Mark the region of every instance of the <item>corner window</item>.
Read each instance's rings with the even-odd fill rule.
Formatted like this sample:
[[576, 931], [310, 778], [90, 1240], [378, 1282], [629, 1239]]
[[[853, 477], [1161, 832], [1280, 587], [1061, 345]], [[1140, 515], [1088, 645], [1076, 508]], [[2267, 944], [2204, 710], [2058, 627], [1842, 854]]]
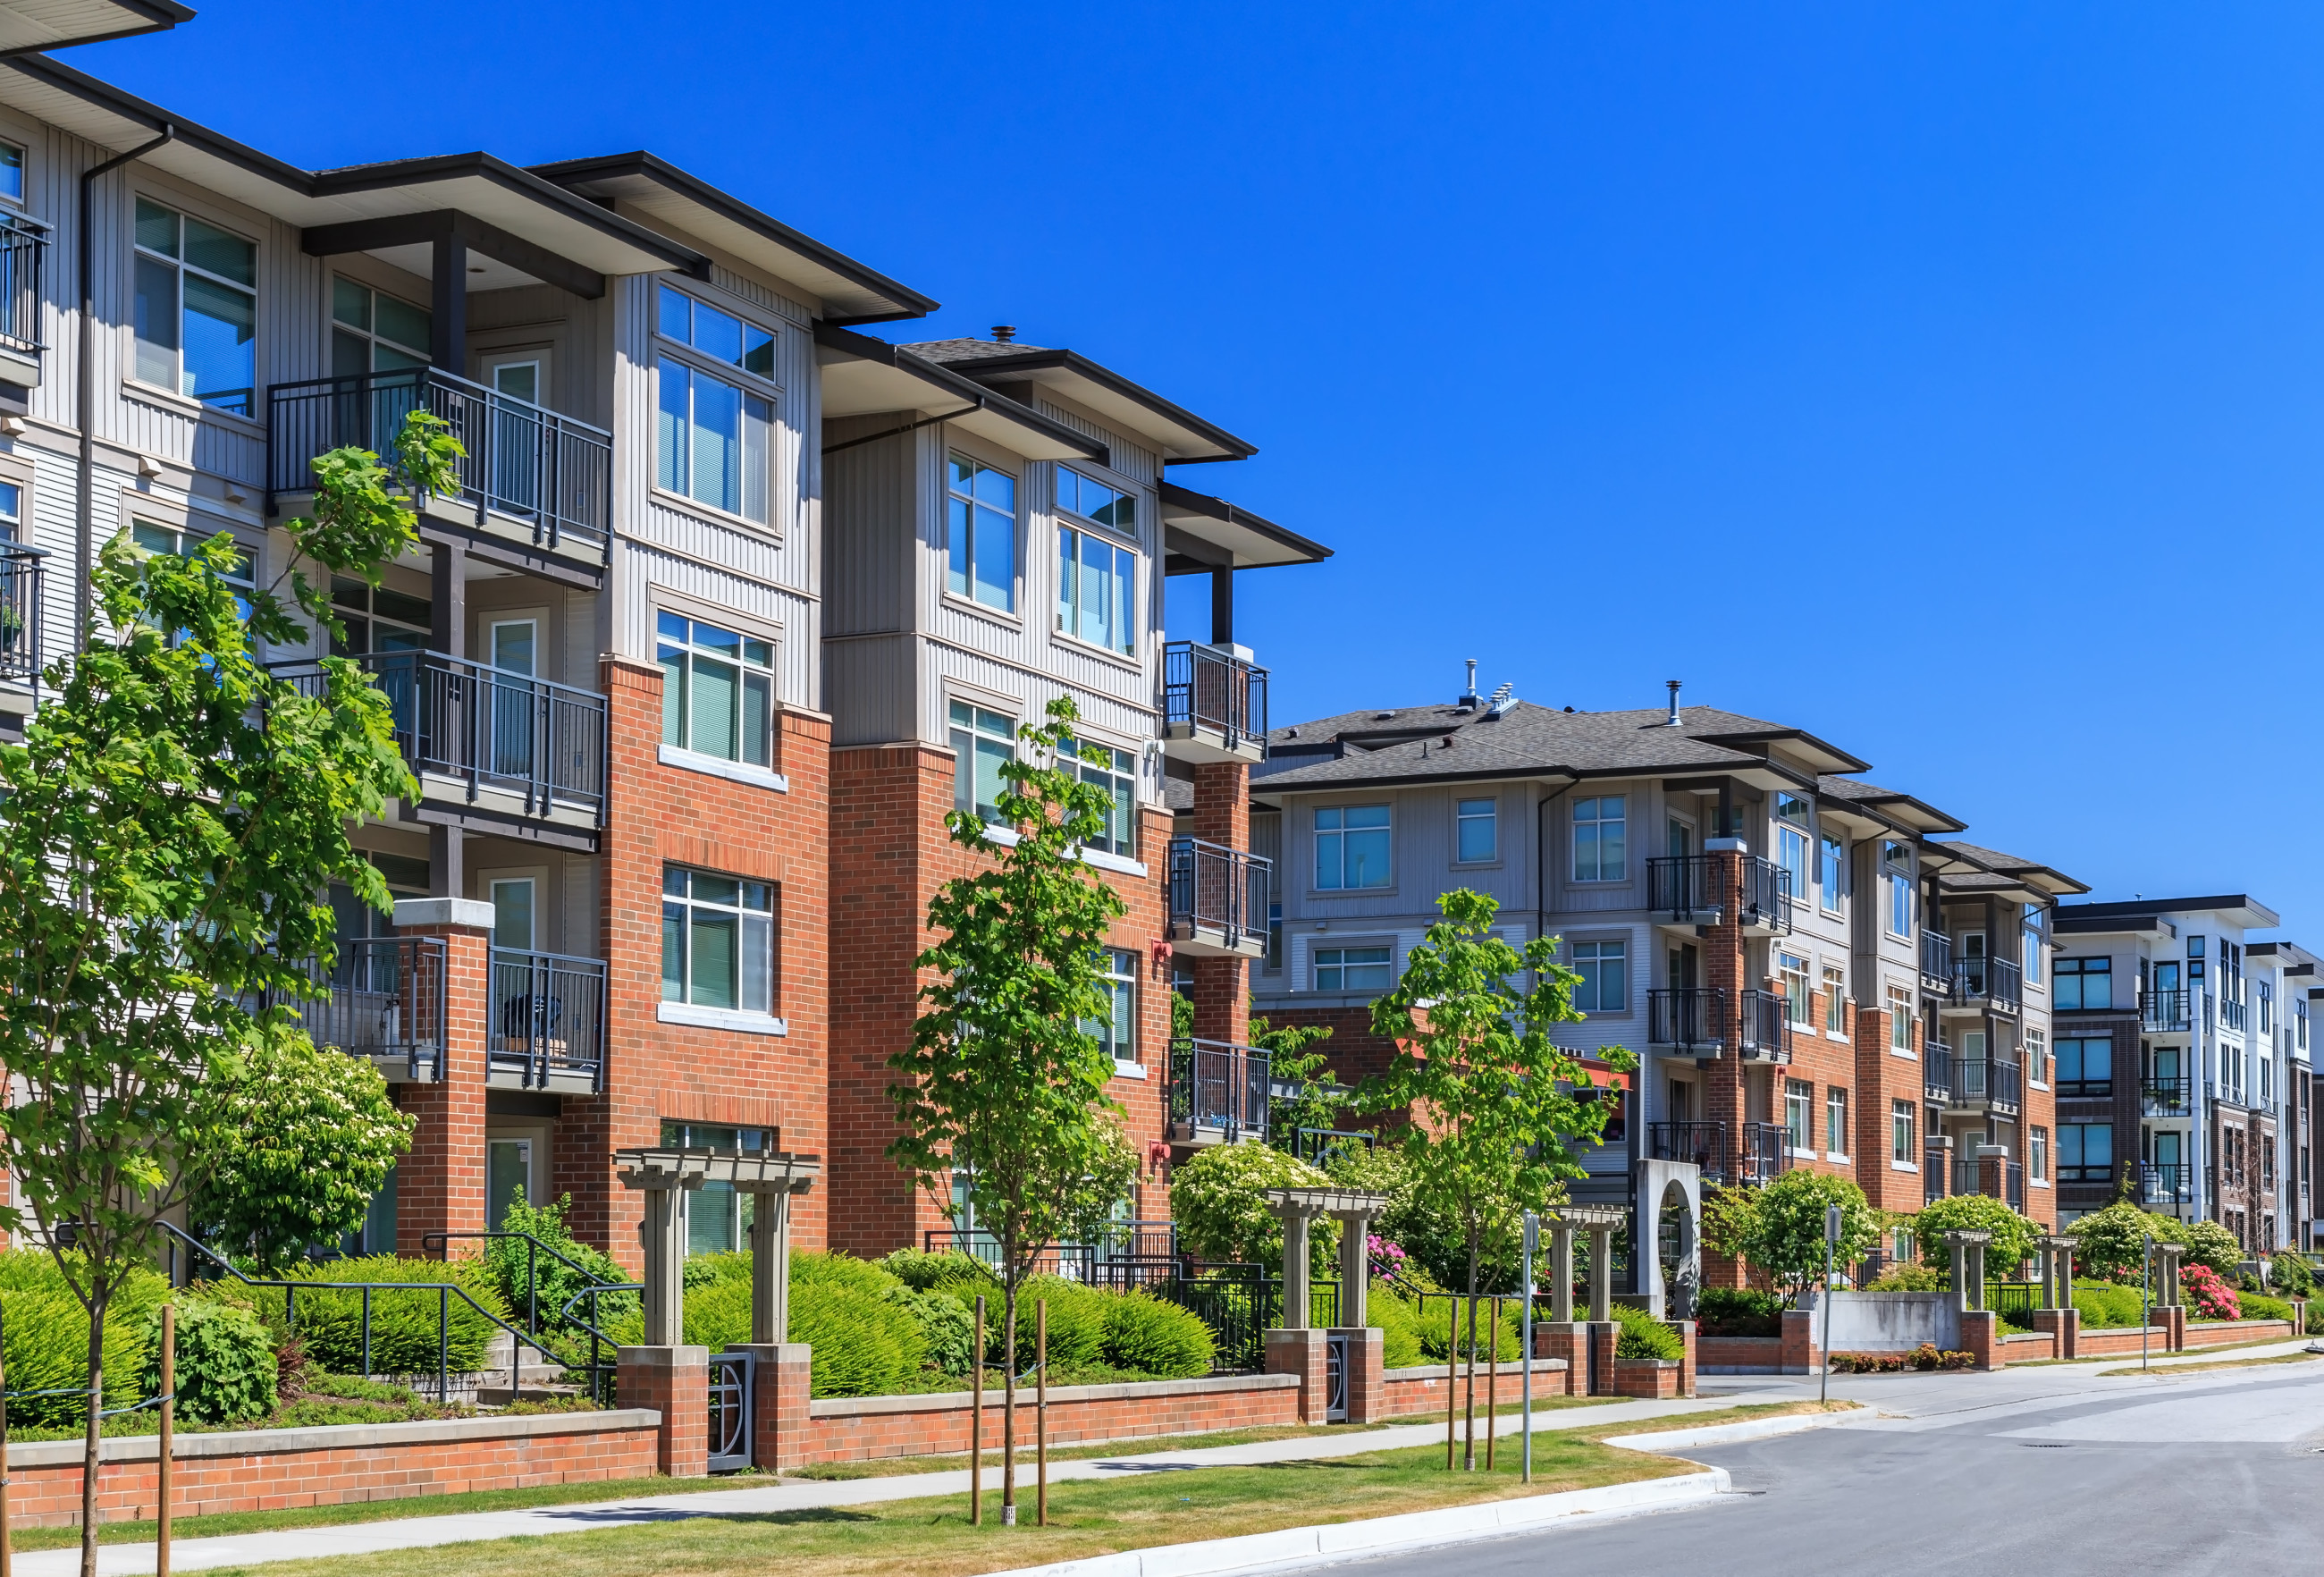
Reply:
[[1777, 957], [1778, 971], [1783, 982], [1789, 1022], [1795, 1027], [1805, 1027], [1812, 1022], [1812, 1005], [1808, 972], [1808, 963], [1803, 957], [1780, 953]]
[[1571, 967], [1582, 975], [1582, 981], [1573, 989], [1572, 1006], [1586, 1012], [1617, 1014], [1628, 1011], [1627, 964], [1627, 944], [1621, 941], [1577, 942], [1571, 945]]
[[666, 865], [663, 906], [663, 1001], [765, 1015], [772, 1012], [773, 945], [770, 884]]
[[1316, 888], [1321, 890], [1349, 890], [1390, 887], [1390, 836], [1389, 807], [1381, 805], [1320, 808], [1314, 811]]
[[1847, 1117], [1848, 1094], [1844, 1089], [1831, 1088], [1827, 1091], [1825, 1108], [1825, 1149], [1831, 1156], [1844, 1156], [1849, 1152]]
[[948, 467], [948, 591], [1004, 611], [1013, 611], [1016, 579], [1016, 480], [1010, 474], [954, 452]]
[[1315, 952], [1314, 989], [1320, 992], [1387, 991], [1392, 985], [1391, 949], [1387, 945], [1321, 948]]
[[1497, 836], [1497, 801], [1490, 798], [1460, 800], [1456, 802], [1457, 861], [1466, 863], [1491, 862], [1498, 857]]
[[1135, 999], [1139, 956], [1131, 951], [1106, 949], [1100, 954], [1100, 989], [1108, 1001], [1108, 1010], [1102, 1018], [1083, 1021], [1083, 1030], [1097, 1038], [1109, 1056], [1119, 1064], [1138, 1062], [1135, 1031]]
[[1913, 1050], [1914, 1002], [1910, 992], [1895, 987], [1888, 987], [1886, 996], [1890, 1029], [1891, 1050], [1909, 1053]]
[[1626, 797], [1618, 795], [1579, 799], [1573, 804], [1573, 880], [1577, 881], [1612, 881], [1627, 880], [1626, 846]]
[[1889, 890], [1887, 930], [1894, 936], [1910, 938], [1913, 927], [1913, 889], [1912, 855], [1910, 846], [1900, 842], [1889, 841], [1883, 844], [1883, 866]]
[[974, 812], [990, 822], [999, 820], [997, 801], [1007, 787], [1000, 768], [1015, 759], [1015, 726], [1005, 715], [955, 700], [950, 706], [949, 742], [955, 754], [954, 809]]
[[2054, 961], [2053, 1007], [2062, 1010], [2111, 1008], [2111, 958], [2061, 958]]
[[1065, 770], [1077, 770], [1081, 781], [1097, 788], [1106, 794], [1109, 806], [1106, 827], [1087, 846], [1129, 857], [1135, 855], [1137, 813], [1137, 757], [1131, 752], [1088, 740], [1068, 741], [1063, 753], [1071, 760]]
[[1906, 1100], [1892, 1101], [1892, 1160], [1914, 1165], [1918, 1160], [1915, 1129], [1917, 1111], [1915, 1102]]
[[1136, 649], [1137, 553], [1094, 532], [1061, 525], [1058, 532], [1059, 547], [1056, 627], [1062, 632], [1111, 651], [1130, 655]]
[[[678, 356], [664, 354], [657, 357], [659, 394], [657, 484], [664, 490], [760, 523], [768, 523], [773, 409], [772, 399]], [[687, 346], [705, 357], [764, 379], [773, 376], [773, 336], [663, 285], [659, 290], [659, 332], [664, 340]]]
[[1844, 891], [1845, 852], [1842, 840], [1824, 834], [1820, 838], [1820, 899], [1822, 910], [1837, 914], [1841, 910]]
[[664, 611], [657, 619], [657, 655], [665, 677], [663, 701], [663, 742], [679, 749], [762, 767], [770, 766], [773, 706], [772, 643]]
[[254, 390], [255, 244], [139, 197], [134, 203], [134, 374], [139, 380], [189, 396], [218, 410], [246, 417], [252, 415]]
[[431, 312], [344, 278], [333, 276], [332, 374], [335, 377], [427, 366], [432, 334]]

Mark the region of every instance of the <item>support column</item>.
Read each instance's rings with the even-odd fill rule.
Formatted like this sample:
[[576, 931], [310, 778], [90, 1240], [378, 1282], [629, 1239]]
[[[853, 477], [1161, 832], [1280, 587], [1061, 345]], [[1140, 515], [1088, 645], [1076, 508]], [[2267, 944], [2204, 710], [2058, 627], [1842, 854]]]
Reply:
[[1281, 1327], [1289, 1330], [1306, 1330], [1311, 1324], [1309, 1216], [1302, 1211], [1286, 1209], [1283, 1213], [1285, 1242], [1283, 1263], [1284, 1293]]
[[750, 1191], [754, 1196], [752, 1239], [752, 1345], [781, 1344], [788, 1342], [789, 1187]]
[[1573, 1228], [1560, 1222], [1551, 1226], [1552, 1250], [1550, 1271], [1553, 1323], [1570, 1323], [1573, 1317], [1572, 1281], [1573, 1276]]
[[1611, 1322], [1611, 1277], [1610, 1265], [1612, 1228], [1594, 1225], [1590, 1230], [1591, 1240], [1590, 1321], [1595, 1324]]
[[482, 1231], [487, 1227], [485, 1120], [491, 906], [450, 897], [398, 900], [392, 917], [401, 935], [438, 938], [444, 943], [441, 980], [435, 978], [434, 954], [423, 953], [399, 1000], [399, 1009], [422, 1034], [441, 1000], [443, 1043], [434, 1078], [399, 1085], [399, 1109], [419, 1120], [411, 1147], [396, 1169], [396, 1251], [414, 1258], [428, 1252], [422, 1240], [429, 1232]]
[[1338, 1216], [1342, 1225], [1341, 1263], [1342, 1279], [1338, 1326], [1351, 1329], [1363, 1328], [1367, 1323], [1369, 1265], [1368, 1247], [1370, 1213], [1351, 1211]]
[[1326, 1332], [1311, 1328], [1277, 1328], [1264, 1332], [1266, 1373], [1290, 1374], [1299, 1377], [1298, 1410], [1302, 1424], [1323, 1424], [1327, 1399]]
[[699, 1346], [651, 1344], [617, 1350], [617, 1394], [622, 1406], [654, 1409], [662, 1416], [658, 1440], [659, 1471], [669, 1477], [705, 1477], [708, 1471], [707, 1347]]

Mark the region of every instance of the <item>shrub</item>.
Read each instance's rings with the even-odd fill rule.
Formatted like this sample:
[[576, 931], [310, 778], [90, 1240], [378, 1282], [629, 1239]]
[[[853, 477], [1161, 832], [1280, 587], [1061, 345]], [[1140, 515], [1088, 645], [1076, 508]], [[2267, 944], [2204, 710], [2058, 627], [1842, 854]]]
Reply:
[[[1450, 1354], [1464, 1361], [1470, 1354], [1470, 1306], [1465, 1296], [1431, 1297], [1423, 1311], [1416, 1309], [1416, 1328], [1422, 1351], [1429, 1360], [1448, 1361], [1448, 1318], [1453, 1328]], [[1502, 1361], [1515, 1361], [1520, 1358], [1522, 1318], [1513, 1305], [1502, 1309], [1498, 1342], [1491, 1341], [1492, 1300], [1480, 1297], [1475, 1305], [1474, 1357], [1482, 1364], [1497, 1351]], [[1448, 1307], [1458, 1313], [1448, 1316]]]
[[1950, 1231], [1985, 1231], [1993, 1235], [1983, 1254], [1988, 1275], [2007, 1279], [2033, 1251], [2043, 1228], [1997, 1199], [1978, 1194], [1959, 1194], [1931, 1202], [1914, 1216], [1912, 1230], [1924, 1265], [1944, 1268], [1950, 1273], [1950, 1251], [1942, 1236]]
[[[1279, 1268], [1283, 1242], [1282, 1222], [1264, 1198], [1270, 1188], [1325, 1186], [1331, 1180], [1323, 1171], [1265, 1145], [1222, 1145], [1205, 1148], [1171, 1173], [1171, 1206], [1182, 1247], [1202, 1259], [1249, 1261]], [[1331, 1232], [1311, 1231], [1311, 1242], [1317, 1250], [1328, 1253]], [[1316, 1268], [1337, 1262], [1318, 1258]]]
[[2214, 1320], [2234, 1320], [2240, 1317], [2238, 1296], [2209, 1265], [2190, 1264], [2184, 1267], [2181, 1274], [2182, 1287], [2190, 1299], [2196, 1318]]
[[2073, 1305], [2081, 1314], [2081, 1323], [2085, 1329], [2136, 1328], [2142, 1323], [2142, 1304], [2140, 1288], [2104, 1283], [2077, 1283], [2072, 1294]]
[[2184, 1263], [2202, 1267], [2222, 1279], [2236, 1277], [2245, 1252], [2234, 1233], [2217, 1222], [2203, 1220], [2185, 1223], [2178, 1239], [2184, 1246]]
[[[447, 1331], [447, 1363], [454, 1373], [479, 1370], [496, 1328], [492, 1319], [456, 1294], [443, 1303], [432, 1286], [404, 1291], [384, 1288], [372, 1293], [371, 1371], [395, 1374], [433, 1373], [438, 1367], [439, 1320]], [[294, 1323], [286, 1313], [284, 1292], [223, 1281], [207, 1285], [206, 1298], [248, 1308], [266, 1325], [272, 1345], [279, 1346], [295, 1332], [309, 1360], [328, 1371], [359, 1373], [364, 1371], [363, 1293], [322, 1286], [297, 1292]], [[282, 1278], [297, 1282], [448, 1283], [462, 1288], [488, 1314], [506, 1321], [509, 1314], [494, 1275], [480, 1256], [436, 1261], [381, 1255], [299, 1265]]]
[[1729, 1337], [1772, 1337], [1781, 1335], [1781, 1303], [1772, 1293], [1753, 1289], [1704, 1288], [1696, 1296], [1696, 1314], [1699, 1334]]
[[1214, 1344], [1208, 1328], [1190, 1311], [1140, 1292], [1115, 1295], [1108, 1298], [1102, 1350], [1105, 1360], [1116, 1368], [1141, 1371], [1165, 1379], [1195, 1378], [1209, 1372], [1214, 1360]]
[[1908, 1262], [1890, 1265], [1873, 1281], [1861, 1290], [1883, 1292], [1928, 1292], [1947, 1290], [1950, 1284], [1949, 1268], [1940, 1269], [1934, 1266]]
[[1828, 1363], [1835, 1373], [1889, 1373], [1908, 1370], [1959, 1370], [1973, 1367], [1974, 1356], [1967, 1351], [1941, 1351], [1928, 1342], [1911, 1352], [1831, 1353]]
[[1827, 1208], [1837, 1204], [1842, 1212], [1842, 1231], [1837, 1252], [1840, 1263], [1854, 1263], [1880, 1240], [1880, 1224], [1860, 1187], [1848, 1178], [1803, 1169], [1784, 1172], [1774, 1181], [1752, 1192], [1748, 1203], [1720, 1205], [1735, 1219], [1722, 1218], [1719, 1229], [1723, 1242], [1735, 1240], [1743, 1258], [1766, 1277], [1792, 1303], [1821, 1271], [1825, 1262], [1824, 1230]]
[[2067, 1231], [2074, 1240], [2076, 1264], [2089, 1275], [2114, 1282], [2137, 1284], [2144, 1272], [2147, 1237], [2158, 1242], [2178, 1242], [2183, 1229], [2175, 1220], [2145, 1212], [2128, 1200], [2119, 1200], [2100, 1210], [2080, 1217]]
[[[0, 1251], [0, 1325], [5, 1325], [5, 1361], [10, 1419], [27, 1425], [60, 1427], [82, 1422], [85, 1404], [76, 1396], [30, 1397], [31, 1391], [86, 1389], [88, 1318], [46, 1250]], [[167, 1284], [157, 1273], [135, 1272], [110, 1305], [103, 1341], [106, 1406], [121, 1406], [138, 1399], [137, 1379], [143, 1366], [146, 1319], [167, 1294]]]
[[[534, 1296], [544, 1331], [569, 1330], [591, 1319], [591, 1299], [574, 1305], [570, 1322], [561, 1314], [571, 1298], [592, 1283], [620, 1286], [633, 1279], [610, 1257], [573, 1239], [565, 1221], [571, 1207], [571, 1194], [536, 1208], [527, 1204], [521, 1189], [505, 1212], [498, 1230], [529, 1234], [555, 1253], [529, 1251], [529, 1244], [514, 1240], [491, 1240], [484, 1253], [509, 1309], [526, 1312], [529, 1294]], [[594, 1301], [600, 1328], [639, 1309], [638, 1294], [620, 1293], [601, 1296]], [[580, 1270], [559, 1261], [558, 1254], [576, 1262]]]
[[895, 1251], [872, 1263], [916, 1291], [945, 1290], [958, 1285], [970, 1285], [973, 1290], [997, 1290], [1001, 1284], [991, 1268], [974, 1257], [959, 1251], [932, 1252], [905, 1248]]
[[[195, 1301], [178, 1305], [175, 1335], [174, 1376], [177, 1416], [193, 1423], [226, 1425], [263, 1418], [278, 1407], [278, 1363], [270, 1333], [250, 1310], [227, 1305]], [[157, 1308], [147, 1323], [145, 1360], [140, 1379], [140, 1395], [148, 1398], [160, 1396], [160, 1315]]]
[[1367, 1297], [1367, 1325], [1383, 1332], [1383, 1367], [1390, 1370], [1416, 1367], [1424, 1361], [1424, 1351], [1418, 1331], [1416, 1312], [1412, 1302], [1401, 1296], [1377, 1286], [1370, 1288]]
[[973, 1322], [969, 1307], [946, 1292], [917, 1290], [908, 1286], [898, 1286], [882, 1295], [888, 1302], [904, 1310], [919, 1329], [927, 1365], [947, 1374], [966, 1375], [973, 1365]]
[[2312, 1296], [2315, 1286], [2315, 1270], [2304, 1256], [2295, 1251], [2286, 1250], [2274, 1255], [2267, 1263], [2269, 1285], [2273, 1291], [2292, 1297], [2306, 1298]]
[[[1102, 1361], [1111, 1298], [1116, 1296], [1055, 1276], [1034, 1276], [1019, 1286], [1017, 1305], [1016, 1369], [1028, 1375], [1035, 1365], [1038, 1338], [1037, 1302], [1046, 1301], [1047, 1307], [1047, 1360], [1051, 1367], [1084, 1367]], [[987, 1361], [1001, 1363], [1006, 1351], [1005, 1308], [1000, 1299], [987, 1294]], [[973, 1289], [955, 1290], [955, 1299], [966, 1295], [966, 1307], [973, 1307]]]
[[1616, 1351], [1617, 1359], [1680, 1360], [1683, 1356], [1683, 1342], [1678, 1332], [1644, 1309], [1617, 1303], [1611, 1309], [1620, 1327]]
[[2255, 1293], [2240, 1293], [2237, 1298], [2241, 1319], [2270, 1319], [2289, 1322], [2293, 1318], [2292, 1305], [2288, 1301]]

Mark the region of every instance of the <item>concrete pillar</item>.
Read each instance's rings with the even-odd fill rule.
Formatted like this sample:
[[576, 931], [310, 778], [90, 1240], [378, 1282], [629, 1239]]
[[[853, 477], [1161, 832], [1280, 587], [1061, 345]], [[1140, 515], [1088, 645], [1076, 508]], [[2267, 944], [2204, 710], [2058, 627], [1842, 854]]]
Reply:
[[1963, 1313], [1974, 1306], [1969, 1300], [1967, 1259], [1967, 1246], [1959, 1234], [1948, 1233], [1947, 1238], [1950, 1268], [1950, 1289], [1959, 1303]]
[[1573, 1277], [1573, 1228], [1560, 1222], [1551, 1226], [1552, 1251], [1550, 1268], [1553, 1322], [1560, 1324], [1572, 1323], [1573, 1315], [1572, 1281]]
[[790, 1197], [788, 1188], [754, 1190], [752, 1240], [752, 1345], [773, 1347], [788, 1342], [788, 1273]]
[[1368, 1243], [1370, 1215], [1351, 1212], [1341, 1217], [1342, 1231], [1341, 1259], [1342, 1279], [1338, 1326], [1353, 1330], [1366, 1326], [1369, 1262]]
[[1692, 1397], [1696, 1394], [1696, 1386], [1698, 1343], [1697, 1323], [1691, 1319], [1672, 1322], [1681, 1337], [1683, 1351], [1679, 1386], [1679, 1396]]
[[1295, 1209], [1286, 1209], [1283, 1215], [1285, 1233], [1282, 1324], [1286, 1330], [1305, 1331], [1311, 1324], [1309, 1216]]
[[1611, 1321], [1611, 1274], [1610, 1268], [1612, 1227], [1593, 1226], [1590, 1229], [1591, 1245], [1590, 1319], [1593, 1323]]
[[1618, 1389], [1615, 1372], [1616, 1356], [1620, 1329], [1619, 1324], [1609, 1320], [1603, 1322], [1592, 1321], [1588, 1325], [1589, 1392], [1594, 1395], [1614, 1395]]
[[1973, 1297], [1972, 1309], [1984, 1311], [1987, 1283], [1985, 1259], [1986, 1245], [1981, 1233], [1978, 1238], [1972, 1240], [1969, 1246], [1969, 1286]]
[[643, 1308], [648, 1348], [675, 1348], [683, 1337], [683, 1265], [687, 1249], [679, 1195], [686, 1188], [699, 1189], [702, 1180], [697, 1176], [667, 1185], [646, 1187], [645, 1262]]

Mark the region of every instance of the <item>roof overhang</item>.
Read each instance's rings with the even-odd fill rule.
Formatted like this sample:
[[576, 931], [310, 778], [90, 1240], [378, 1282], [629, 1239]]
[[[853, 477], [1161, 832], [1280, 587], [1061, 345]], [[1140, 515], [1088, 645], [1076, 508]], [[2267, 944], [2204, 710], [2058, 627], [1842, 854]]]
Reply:
[[194, 18], [196, 12], [172, 0], [0, 0], [0, 55], [66, 48], [168, 30]]
[[1812, 771], [1835, 774], [1870, 770], [1870, 765], [1800, 729], [1771, 729], [1731, 733], [1691, 735], [1704, 742], [1731, 747], [1757, 747], [1762, 750], [1778, 743], [1810, 761]]
[[2136, 916], [2181, 915], [2188, 916], [2216, 914], [2229, 924], [2246, 928], [2269, 928], [2280, 925], [2282, 919], [2274, 911], [2243, 894], [2229, 894], [2186, 898], [2172, 898], [2075, 905], [2061, 910], [2061, 918], [2103, 921]]
[[1818, 809], [1824, 814], [1844, 815], [1853, 811], [1858, 817], [1874, 819], [1895, 830], [1924, 835], [1963, 832], [1968, 825], [1909, 795], [1885, 791], [1868, 797], [1819, 795]]
[[[825, 322], [815, 329], [825, 420], [871, 414], [927, 412], [1029, 459], [1108, 461], [1110, 451], [1104, 444], [957, 374], [949, 367], [927, 361], [887, 342]], [[901, 431], [917, 422], [901, 422], [895, 430]]]
[[1319, 562], [1333, 555], [1333, 550], [1224, 500], [1203, 494], [1165, 480], [1160, 484], [1160, 513], [1166, 533], [1166, 574], [1172, 575]]
[[648, 152], [638, 152], [531, 166], [530, 172], [558, 186], [601, 201], [613, 202], [717, 248], [808, 297], [826, 322], [854, 324], [922, 318], [940, 303], [815, 240]]
[[1006, 384], [1030, 383], [1053, 391], [1113, 424], [1154, 444], [1167, 463], [1240, 460], [1257, 453], [1256, 447], [1078, 354], [1065, 349], [1033, 349], [946, 364], [979, 383]]

